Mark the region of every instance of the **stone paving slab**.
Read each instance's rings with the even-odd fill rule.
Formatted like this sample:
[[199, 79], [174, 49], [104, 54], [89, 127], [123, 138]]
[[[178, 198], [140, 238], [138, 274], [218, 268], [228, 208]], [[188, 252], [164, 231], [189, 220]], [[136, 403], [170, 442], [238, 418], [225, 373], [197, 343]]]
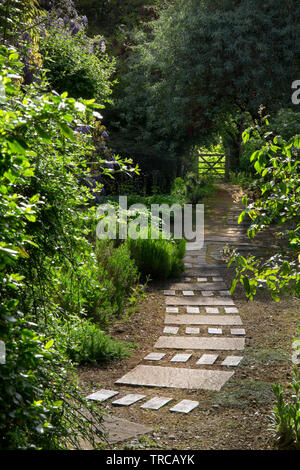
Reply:
[[194, 296], [195, 295], [193, 291], [187, 291], [183, 290], [182, 293], [184, 296]]
[[127, 395], [112, 402], [113, 405], [124, 406], [129, 406], [146, 397], [146, 395], [130, 394]]
[[183, 400], [177, 404], [170, 409], [170, 411], [174, 412], [178, 412], [186, 414], [190, 412], [194, 409], [199, 405], [199, 401]]
[[109, 415], [104, 415], [102, 425], [104, 429], [104, 432], [108, 434], [107, 440], [111, 444], [131, 439], [140, 435], [150, 434], [153, 431], [150, 427], [123, 419], [119, 418]]
[[230, 290], [223, 290], [218, 292], [221, 294], [219, 295], [224, 296], [230, 296], [231, 295], [229, 291]]
[[144, 356], [144, 360], [158, 361], [162, 359], [166, 354], [164, 353], [158, 353], [152, 352], [154, 353], [149, 353], [145, 358]]
[[231, 334], [234, 335], [244, 335], [246, 334], [245, 329], [231, 329]]
[[214, 294], [213, 291], [207, 291], [203, 290], [202, 292], [201, 290], [201, 294], [206, 297], [211, 296], [215, 295]]
[[231, 298], [221, 297], [206, 298], [202, 297], [193, 297], [188, 299], [183, 297], [170, 297], [165, 299], [168, 306], [174, 306], [179, 305], [188, 306], [186, 305], [193, 306], [234, 306], [234, 302]]
[[214, 308], [208, 307], [205, 308], [206, 312], [207, 313], [211, 314], [215, 314], [219, 313], [219, 309], [215, 307], [216, 308], [212, 307]]
[[200, 314], [200, 310], [199, 307], [188, 307], [190, 306], [186, 307], [186, 312], [189, 314]]
[[178, 308], [176, 307], [166, 307], [166, 312], [169, 313], [178, 313]]
[[198, 277], [197, 280], [199, 282], [207, 282], [207, 277]]
[[195, 334], [196, 335], [200, 333], [200, 328], [187, 327], [185, 331], [187, 335], [188, 334], [193, 334], [191, 335]]
[[229, 325], [238, 326], [242, 325], [242, 321], [240, 316], [211, 315], [191, 315], [182, 314], [178, 315], [166, 315], [165, 320], [165, 324], [186, 325]]
[[174, 296], [175, 294], [175, 290], [164, 290], [164, 295], [169, 296]]
[[164, 397], [154, 397], [141, 406], [141, 408], [146, 409], [157, 410], [159, 409], [171, 401], [174, 398]]
[[214, 277], [212, 278], [214, 282], [223, 282], [223, 278], [221, 277]]
[[173, 357], [170, 362], [187, 362], [190, 358], [193, 355], [191, 354], [177, 354], [174, 356]]
[[239, 313], [238, 309], [235, 307], [226, 307], [224, 308], [226, 313], [231, 314], [235, 313]]
[[216, 360], [217, 360], [218, 356], [218, 355], [207, 354], [203, 354], [200, 359], [195, 363], [198, 365], [213, 365]]
[[172, 388], [189, 389], [202, 389], [206, 390], [219, 391], [234, 373], [230, 371], [209, 370], [189, 369], [174, 367], [150, 366], [139, 365], [115, 382], [118, 384], [134, 385]]
[[222, 335], [222, 329], [220, 328], [208, 328], [208, 332], [209, 334]]
[[244, 357], [236, 356], [227, 356], [225, 360], [220, 364], [223, 366], [238, 366], [239, 364], [243, 358]]
[[[170, 285], [170, 289], [175, 290], [181, 291], [186, 290], [200, 291], [207, 290], [214, 290], [219, 291], [225, 289], [226, 289], [226, 287], [225, 283], [221, 282], [216, 283], [212, 282], [205, 282], [201, 283], [174, 283]], [[203, 278], [206, 279], [208, 278]]]
[[245, 346], [245, 338], [209, 337], [176, 337], [160, 336], [154, 346], [156, 348], [166, 349], [203, 350], [243, 350]]
[[168, 326], [164, 328], [163, 333], [166, 334], [171, 334], [176, 335], [178, 332], [179, 328], [177, 327], [170, 327]]
[[115, 391], [102, 389], [101, 390], [91, 394], [85, 398], [88, 400], [93, 400], [103, 402], [108, 399], [120, 393]]

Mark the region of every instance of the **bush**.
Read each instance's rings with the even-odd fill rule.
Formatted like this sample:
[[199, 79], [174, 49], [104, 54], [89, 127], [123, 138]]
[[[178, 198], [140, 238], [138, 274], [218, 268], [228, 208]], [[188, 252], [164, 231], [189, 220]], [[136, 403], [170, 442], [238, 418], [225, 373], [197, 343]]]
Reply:
[[96, 42], [86, 37], [84, 29], [74, 34], [63, 26], [57, 25], [52, 25], [46, 32], [46, 36], [40, 40], [40, 51], [42, 55], [44, 66], [48, 71], [47, 76], [52, 87], [60, 93], [66, 91], [74, 98], [96, 99], [100, 103], [107, 101], [111, 93], [111, 85], [110, 78], [114, 70], [114, 62], [96, 46]]
[[150, 238], [146, 239], [136, 239], [138, 240], [127, 239], [126, 243], [130, 250], [131, 254], [134, 259], [144, 279], [149, 275], [152, 279], [159, 280], [164, 280], [168, 278], [178, 276], [184, 269], [184, 265], [182, 261], [185, 251], [185, 240], [183, 239], [177, 241], [160, 239], [156, 240]]
[[70, 323], [66, 323], [63, 327], [66, 334], [66, 342], [63, 346], [68, 357], [73, 361], [79, 364], [86, 363], [91, 363], [95, 364], [100, 363], [123, 359], [129, 356], [134, 346], [132, 343], [120, 343], [109, 336], [102, 331], [94, 324], [87, 320], [83, 320], [78, 318], [78, 321], [74, 320]]

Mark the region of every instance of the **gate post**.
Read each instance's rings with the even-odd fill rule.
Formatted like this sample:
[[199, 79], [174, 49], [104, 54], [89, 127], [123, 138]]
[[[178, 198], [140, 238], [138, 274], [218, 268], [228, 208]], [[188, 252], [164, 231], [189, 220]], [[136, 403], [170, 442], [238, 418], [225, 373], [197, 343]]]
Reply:
[[229, 170], [230, 166], [229, 161], [229, 155], [227, 152], [225, 155], [225, 181], [229, 181]]

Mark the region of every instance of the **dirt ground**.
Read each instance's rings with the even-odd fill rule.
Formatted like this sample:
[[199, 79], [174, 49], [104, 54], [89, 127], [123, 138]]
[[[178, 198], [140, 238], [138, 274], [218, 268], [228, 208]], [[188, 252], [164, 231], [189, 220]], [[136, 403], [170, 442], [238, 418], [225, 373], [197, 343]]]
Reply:
[[[108, 449], [136, 449], [189, 450], [267, 450], [276, 448], [274, 436], [270, 427], [270, 418], [274, 404], [272, 385], [277, 382], [286, 387], [292, 376], [292, 342], [298, 331], [300, 304], [300, 299], [285, 297], [279, 302], [273, 301], [267, 293], [259, 293], [254, 301], [247, 301], [242, 289], [237, 288], [232, 297], [239, 310], [246, 333], [246, 348], [243, 353], [244, 359], [241, 365], [235, 369], [235, 374], [225, 385], [220, 392], [211, 392], [200, 390], [185, 390], [142, 387], [120, 386], [113, 383], [138, 364], [144, 356], [153, 350], [153, 345], [161, 334], [164, 326], [165, 308], [165, 298], [162, 294], [165, 284], [151, 284], [146, 291], [146, 298], [140, 299], [134, 313], [113, 325], [110, 330], [111, 336], [119, 340], [137, 343], [137, 347], [129, 358], [98, 367], [82, 367], [78, 369], [79, 380], [86, 393], [105, 388], [131, 393], [140, 393], [150, 396], [167, 396], [177, 399], [188, 399], [200, 401], [200, 405], [188, 415], [170, 412], [167, 406], [157, 411], [140, 409], [140, 403], [127, 407], [115, 407], [107, 402], [101, 406], [113, 415], [138, 423], [148, 425], [154, 430], [151, 434], [106, 447]], [[221, 274], [229, 288], [234, 274], [232, 270], [222, 269]], [[216, 194], [222, 212], [226, 209], [221, 204], [228, 205], [228, 201], [220, 203], [220, 195]], [[231, 188], [230, 202], [238, 189]], [[193, 367], [195, 360], [190, 360], [184, 367]], [[163, 359], [159, 365], [166, 365]]]

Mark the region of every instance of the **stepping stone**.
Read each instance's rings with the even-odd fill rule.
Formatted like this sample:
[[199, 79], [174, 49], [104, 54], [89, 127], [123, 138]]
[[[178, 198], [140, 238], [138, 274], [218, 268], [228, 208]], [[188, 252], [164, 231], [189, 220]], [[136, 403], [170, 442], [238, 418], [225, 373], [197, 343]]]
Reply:
[[222, 387], [235, 373], [230, 371], [207, 370], [191, 369], [187, 368], [169, 367], [155, 366], [139, 365], [115, 382], [119, 384], [147, 386], [172, 388], [189, 389], [202, 389], [206, 390], [219, 391]]
[[190, 290], [195, 291], [206, 291], [204, 290], [212, 291], [216, 291], [225, 290], [227, 285], [223, 282], [214, 283], [212, 282], [206, 282], [200, 283], [196, 282], [198, 283], [174, 283], [169, 286], [171, 290], [180, 291]]
[[[153, 432], [153, 429], [137, 423], [135, 423], [109, 415], [103, 415], [103, 420], [101, 423], [102, 428], [101, 431], [108, 435], [106, 440], [111, 444], [128, 440], [136, 437], [140, 435], [144, 435]], [[95, 437], [96, 442], [103, 442], [99, 436], [99, 438]]]
[[186, 296], [194, 296], [194, 292], [192, 291], [182, 291], [183, 295]]
[[94, 400], [98, 401], [103, 402], [108, 399], [118, 394], [119, 392], [108, 390], [101, 389], [101, 390], [94, 393], [86, 397], [87, 400]]
[[179, 328], [177, 327], [165, 327], [163, 331], [164, 334], [171, 334], [176, 335], [178, 332]]
[[146, 397], [146, 395], [129, 394], [119, 399], [112, 402], [113, 405], [124, 406], [129, 406]]
[[199, 308], [197, 307], [186, 307], [186, 310], [188, 314], [199, 314], [200, 312]]
[[243, 358], [244, 357], [234, 356], [227, 356], [225, 360], [220, 364], [223, 366], [238, 366], [239, 364]]
[[199, 401], [183, 400], [169, 410], [173, 412], [178, 412], [186, 414], [190, 412], [199, 405]]
[[231, 334], [234, 335], [244, 335], [246, 334], [245, 329], [231, 329]]
[[160, 349], [165, 349], [202, 350], [243, 350], [245, 346], [245, 338], [230, 338], [224, 337], [220, 338], [214, 337], [175, 337], [161, 336], [153, 347]]
[[144, 356], [144, 360], [158, 361], [162, 359], [166, 354], [164, 353], [156, 353], [155, 352], [148, 354], [145, 358]]
[[225, 307], [225, 313], [231, 314], [235, 313], [239, 313], [238, 309], [235, 307]]
[[200, 277], [196, 279], [198, 280], [196, 281], [201, 282], [207, 282], [207, 278], [205, 277]]
[[198, 365], [213, 365], [216, 360], [217, 360], [218, 356], [219, 355], [203, 354], [200, 359], [195, 363]]
[[205, 307], [206, 313], [212, 314], [216, 314], [219, 313], [219, 309], [217, 308], [206, 307], [206, 309]]
[[183, 297], [166, 297], [166, 304], [169, 306], [181, 306], [179, 305], [186, 306], [234, 306], [234, 301], [230, 298], [212, 297], [214, 298], [193, 297], [188, 299]]
[[169, 296], [175, 296], [175, 291], [173, 290], [164, 290], [164, 295]]
[[242, 321], [240, 317], [241, 316], [210, 315], [190, 315], [182, 314], [180, 315], [166, 315], [165, 320], [165, 324], [186, 325], [223, 325], [242, 326]]
[[214, 334], [221, 335], [222, 333], [222, 329], [220, 328], [208, 328], [208, 333], [210, 334]]
[[166, 307], [166, 312], [169, 313], [178, 313], [178, 308], [176, 307]]
[[222, 282], [223, 280], [223, 278], [221, 277], [213, 277], [213, 279], [212, 277], [213, 281], [218, 282]]
[[196, 335], [200, 333], [200, 329], [198, 328], [187, 327], [186, 330], [186, 334], [194, 334]]
[[223, 290], [218, 292], [221, 294], [219, 295], [224, 296], [230, 296], [231, 295], [229, 291], [230, 290]]
[[191, 354], [176, 354], [171, 360], [170, 362], [187, 362], [190, 358], [193, 355]]
[[189, 282], [193, 279], [189, 277], [185, 277], [184, 280], [185, 282]]
[[157, 410], [161, 408], [163, 406], [170, 402], [174, 398], [160, 397], [154, 397], [141, 406], [141, 408], [146, 409]]
[[201, 294], [206, 297], [211, 296], [213, 296], [213, 292], [211, 291], [201, 291]]

